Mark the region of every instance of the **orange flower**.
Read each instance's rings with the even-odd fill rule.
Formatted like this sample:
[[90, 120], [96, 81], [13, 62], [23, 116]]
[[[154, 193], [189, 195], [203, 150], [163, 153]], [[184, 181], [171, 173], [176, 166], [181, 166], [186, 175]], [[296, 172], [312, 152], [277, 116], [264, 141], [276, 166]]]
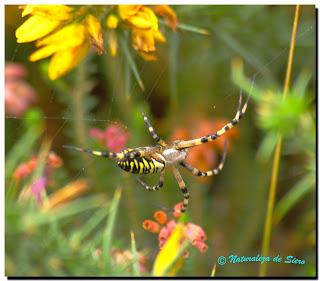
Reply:
[[[38, 161], [37, 157], [33, 157], [28, 161], [19, 165], [14, 172], [13, 177], [18, 181], [26, 177], [32, 173], [36, 168]], [[54, 153], [55, 152], [50, 151], [47, 161], [47, 168], [53, 168], [54, 169], [61, 167], [62, 163], [62, 159]], [[48, 169], [47, 170], [48, 174], [49, 173]]]
[[157, 222], [162, 225], [163, 224], [167, 222], [167, 216], [165, 212], [160, 210], [159, 210], [154, 213], [154, 217]]
[[151, 220], [145, 220], [143, 223], [143, 228], [148, 231], [154, 233], [158, 233], [160, 229], [160, 227], [158, 223]]
[[43, 207], [43, 211], [49, 211], [57, 207], [78, 197], [88, 190], [89, 186], [86, 180], [82, 179], [79, 179], [72, 182], [71, 182], [62, 188], [58, 190], [49, 196], [47, 201], [44, 203]]

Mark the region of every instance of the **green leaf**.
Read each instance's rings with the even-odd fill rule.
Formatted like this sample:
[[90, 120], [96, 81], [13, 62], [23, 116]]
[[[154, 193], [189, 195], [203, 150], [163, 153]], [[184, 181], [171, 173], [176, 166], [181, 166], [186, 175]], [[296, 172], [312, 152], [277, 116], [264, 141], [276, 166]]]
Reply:
[[71, 239], [72, 243], [78, 244], [88, 236], [94, 229], [109, 213], [109, 207], [110, 203], [108, 202], [100, 206], [99, 207], [99, 208], [83, 226], [82, 225], [81, 231], [77, 232], [75, 232]]
[[112, 238], [113, 238], [114, 228], [116, 220], [116, 216], [119, 203], [121, 196], [121, 189], [117, 188], [114, 194], [113, 200], [112, 200], [110, 208], [109, 215], [105, 230], [103, 236], [103, 255], [105, 263], [106, 265], [109, 260], [111, 252]]
[[178, 23], [178, 29], [187, 31], [200, 34], [203, 35], [208, 35], [210, 34], [209, 31], [203, 28], [198, 27], [191, 25], [180, 23]]
[[97, 195], [85, 198], [78, 199], [71, 202], [46, 213], [36, 210], [33, 212], [28, 212], [23, 218], [21, 227], [21, 231], [25, 231], [31, 228], [37, 227], [41, 225], [46, 224], [73, 216], [85, 211], [95, 208], [100, 207], [106, 201], [106, 197], [102, 194], [97, 194]]
[[121, 37], [120, 41], [124, 54], [127, 59], [127, 61], [136, 79], [138, 84], [140, 87], [143, 92], [145, 89], [143, 82], [140, 75], [136, 64], [129, 49], [128, 48], [127, 43], [124, 38]]
[[131, 249], [133, 256], [133, 276], [140, 276], [139, 267], [138, 252], [137, 254], [136, 244], [133, 231], [130, 233], [131, 237]]
[[277, 224], [295, 205], [309, 192], [315, 189], [315, 175], [308, 175], [298, 182], [293, 188], [289, 190], [286, 194], [278, 203], [275, 209], [274, 218], [274, 223]]
[[306, 92], [307, 87], [310, 81], [312, 74], [312, 73], [306, 70], [303, 70], [293, 84], [292, 89], [291, 91], [293, 95], [301, 97], [304, 97]]
[[276, 145], [277, 141], [277, 134], [273, 132], [268, 132], [263, 139], [259, 147], [257, 154], [257, 158], [261, 160], [267, 161], [270, 158], [273, 151]]

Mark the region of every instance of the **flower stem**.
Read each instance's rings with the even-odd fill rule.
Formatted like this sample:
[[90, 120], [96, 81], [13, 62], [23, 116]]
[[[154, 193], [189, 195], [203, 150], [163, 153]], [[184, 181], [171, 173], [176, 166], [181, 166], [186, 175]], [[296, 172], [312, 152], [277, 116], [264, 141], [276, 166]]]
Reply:
[[[76, 75], [75, 84], [74, 88], [70, 92], [71, 103], [73, 118], [74, 122], [72, 123], [74, 128], [74, 139], [77, 146], [82, 147], [87, 147], [87, 133], [88, 131], [86, 119], [86, 114], [88, 114], [88, 108], [86, 108], [86, 104], [88, 96], [88, 94], [92, 88], [92, 83], [89, 79], [86, 69], [87, 65], [83, 63], [78, 66], [77, 77]], [[92, 181], [91, 184], [99, 189], [102, 188], [99, 181], [95, 170], [91, 164], [95, 160], [91, 160], [89, 156], [85, 154], [80, 154], [82, 161], [82, 165], [87, 169], [89, 174]]]
[[[279, 133], [273, 161], [273, 163], [270, 186], [269, 190], [267, 210], [265, 222], [263, 238], [262, 245], [262, 256], [268, 256], [269, 254], [270, 243], [272, 226], [274, 205], [277, 186], [278, 176], [279, 172], [280, 160], [282, 145], [282, 135]], [[300, 11], [300, 6], [296, 5], [295, 9], [295, 13], [292, 31], [291, 38], [289, 54], [284, 87], [283, 94], [283, 98], [286, 98], [289, 89], [292, 69], [294, 49], [295, 45], [298, 23]], [[259, 276], [266, 276], [267, 270], [267, 263], [261, 263], [259, 270]]]

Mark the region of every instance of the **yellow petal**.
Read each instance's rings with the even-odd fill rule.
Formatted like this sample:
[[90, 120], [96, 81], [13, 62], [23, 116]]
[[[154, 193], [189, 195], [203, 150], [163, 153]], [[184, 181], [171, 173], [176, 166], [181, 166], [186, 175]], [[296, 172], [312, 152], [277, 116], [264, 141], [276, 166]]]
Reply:
[[146, 29], [153, 28], [154, 30], [158, 30], [158, 19], [154, 13], [151, 9], [146, 7], [142, 7], [135, 15], [129, 18], [128, 17], [128, 22], [134, 26], [135, 27], [142, 29]]
[[57, 46], [55, 45], [48, 45], [50, 46], [46, 46], [37, 50], [30, 55], [29, 58], [30, 61], [34, 62], [41, 59], [48, 57], [55, 53], [57, 50]]
[[142, 6], [143, 5], [118, 5], [118, 12], [121, 18], [125, 20], [126, 19], [136, 14]]
[[48, 36], [38, 41], [36, 44], [37, 47], [45, 45], [56, 45], [58, 50], [62, 50], [76, 47], [80, 45], [84, 42], [87, 37], [86, 31], [84, 25], [80, 24], [71, 24]]
[[116, 16], [111, 14], [111, 15], [108, 16], [106, 22], [106, 26], [110, 29], [116, 29], [118, 25], [119, 20], [117, 16], [116, 18]]
[[85, 18], [86, 26], [87, 30], [90, 36], [91, 42], [93, 46], [97, 51], [100, 55], [101, 54], [104, 52], [103, 42], [101, 25], [99, 20], [94, 16], [90, 14]]
[[85, 42], [84, 44], [75, 48], [62, 51], [55, 53], [50, 62], [49, 67], [48, 75], [51, 80], [54, 80], [59, 78], [71, 70], [79, 64], [83, 59], [87, 53], [89, 48], [89, 43]]
[[149, 61], [156, 61], [157, 59], [156, 55], [153, 53], [148, 52], [150, 53], [148, 53], [140, 51], [138, 53], [144, 60]]
[[53, 19], [62, 21], [65, 20], [69, 20], [71, 17], [71, 13], [73, 10], [73, 8], [68, 6], [62, 5], [26, 5], [22, 13], [22, 17], [23, 17], [30, 14], [35, 15], [37, 15]]
[[[185, 230], [183, 224], [177, 224], [173, 231], [164, 245], [164, 247], [160, 251], [157, 256], [153, 266], [153, 276], [162, 276], [167, 272], [168, 268], [177, 258], [180, 251], [181, 245], [181, 241], [184, 237]], [[169, 273], [170, 276], [173, 276], [181, 267], [183, 263], [183, 256], [177, 260], [176, 265], [173, 265], [173, 269]]]
[[28, 19], [16, 30], [16, 34], [17, 42], [20, 43], [31, 42], [35, 40], [39, 39], [47, 35], [52, 31], [59, 26], [60, 22], [60, 21], [55, 20], [36, 15], [34, 15]]
[[164, 43], [166, 42], [166, 39], [163, 34], [159, 31], [154, 31], [153, 34], [154, 37], [157, 42]]
[[128, 22], [133, 26], [140, 29], [149, 29], [153, 27], [153, 23], [149, 21], [149, 20], [138, 15], [137, 16], [133, 16], [128, 19]]
[[171, 28], [175, 31], [176, 31], [177, 26], [178, 22], [176, 14], [173, 10], [172, 8], [171, 8], [167, 5], [156, 5], [155, 7], [154, 5], [154, 9], [157, 14], [163, 17]]
[[152, 30], [142, 30], [134, 29], [132, 32], [132, 44], [135, 49], [138, 50], [145, 52], [151, 52], [155, 51], [155, 44]]

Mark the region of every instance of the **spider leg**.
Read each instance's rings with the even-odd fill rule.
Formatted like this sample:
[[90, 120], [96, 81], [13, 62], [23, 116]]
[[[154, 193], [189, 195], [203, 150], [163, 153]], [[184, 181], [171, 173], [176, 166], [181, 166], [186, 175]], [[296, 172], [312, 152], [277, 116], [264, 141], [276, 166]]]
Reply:
[[176, 167], [172, 166], [173, 173], [178, 183], [179, 187], [182, 192], [184, 197], [183, 202], [183, 204], [181, 208], [181, 212], [185, 212], [187, 208], [189, 201], [190, 194], [189, 193], [188, 189], [187, 189], [185, 184], [178, 169]]
[[227, 141], [225, 141], [224, 150], [222, 158], [217, 168], [207, 171], [203, 172], [187, 163], [188, 162], [183, 161], [179, 163], [181, 166], [185, 168], [193, 174], [193, 175], [202, 177], [206, 177], [216, 175], [223, 169], [224, 164], [226, 156], [227, 148]]
[[162, 146], [166, 146], [167, 145], [157, 134], [154, 130], [153, 127], [145, 114], [142, 111], [143, 118], [146, 125], [149, 131], [149, 132], [154, 140], [159, 144]]
[[215, 133], [210, 135], [205, 136], [195, 139], [186, 141], [182, 141], [176, 144], [176, 145], [178, 149], [182, 149], [199, 145], [203, 143], [211, 142], [213, 141], [225, 133], [236, 125], [245, 113], [246, 111], [250, 95], [248, 97], [245, 103], [241, 109], [242, 97], [242, 91], [241, 89], [240, 94], [239, 101], [237, 110], [234, 118], [228, 123]]
[[94, 155], [102, 157], [104, 157], [112, 159], [122, 159], [124, 158], [124, 154], [123, 153], [119, 153], [103, 151], [99, 151], [82, 148], [80, 148], [70, 145], [63, 145], [64, 148], [70, 149], [82, 152], [85, 152]]
[[147, 189], [149, 191], [156, 191], [162, 188], [163, 187], [164, 179], [164, 170], [160, 173], [160, 177], [159, 182], [158, 184], [154, 186], [150, 186], [143, 181], [140, 177], [137, 177], [137, 179], [141, 185]]

